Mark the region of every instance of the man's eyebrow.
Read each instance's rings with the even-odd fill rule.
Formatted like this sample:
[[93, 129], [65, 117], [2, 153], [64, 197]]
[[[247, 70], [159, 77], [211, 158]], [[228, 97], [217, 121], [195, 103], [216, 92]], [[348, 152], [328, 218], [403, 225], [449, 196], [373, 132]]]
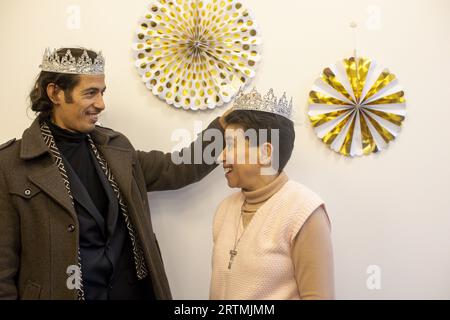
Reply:
[[100, 88], [94, 87], [90, 87], [92, 88], [88, 88], [82, 91], [82, 93], [86, 93], [90, 91], [94, 91], [96, 92], [100, 91], [104, 92], [106, 89], [106, 87], [104, 87], [104, 88], [100, 90]]

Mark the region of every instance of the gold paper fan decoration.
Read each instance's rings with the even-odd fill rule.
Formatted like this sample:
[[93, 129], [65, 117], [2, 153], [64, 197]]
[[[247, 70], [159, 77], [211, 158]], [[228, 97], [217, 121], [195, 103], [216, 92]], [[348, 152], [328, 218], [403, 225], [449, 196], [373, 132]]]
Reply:
[[136, 52], [136, 66], [146, 85], [155, 95], [178, 108], [197, 110], [211, 109], [231, 101], [234, 95], [254, 77], [257, 64], [261, 58], [260, 53], [261, 41], [256, 23], [242, 3], [234, 0], [171, 0], [159, 0], [152, 3], [138, 30], [136, 42], [133, 47]]
[[400, 131], [402, 122], [406, 115], [406, 107], [404, 94], [394, 74], [379, 66], [375, 61], [364, 58], [355, 59], [351, 57], [325, 69], [319, 79], [317, 79], [309, 95], [309, 117], [315, 132], [321, 140], [333, 150], [346, 156], [356, 156], [367, 155], [387, 148], [388, 143], [396, 138]]

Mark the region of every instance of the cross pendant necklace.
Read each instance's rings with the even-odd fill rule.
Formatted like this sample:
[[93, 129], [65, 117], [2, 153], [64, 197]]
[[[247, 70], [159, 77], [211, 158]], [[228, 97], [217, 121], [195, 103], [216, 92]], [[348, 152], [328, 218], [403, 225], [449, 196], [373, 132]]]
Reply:
[[237, 249], [237, 246], [245, 230], [242, 233], [238, 238], [239, 229], [242, 218], [242, 207], [241, 209], [241, 213], [238, 225], [237, 226], [234, 244], [234, 248], [229, 251], [230, 256], [229, 260], [228, 269], [230, 270], [232, 266], [233, 261], [238, 252], [236, 249]]
[[230, 251], [230, 258], [228, 266], [228, 269], [231, 269], [232, 263], [234, 258], [237, 254], [237, 250], [233, 250], [235, 249], [231, 250]]

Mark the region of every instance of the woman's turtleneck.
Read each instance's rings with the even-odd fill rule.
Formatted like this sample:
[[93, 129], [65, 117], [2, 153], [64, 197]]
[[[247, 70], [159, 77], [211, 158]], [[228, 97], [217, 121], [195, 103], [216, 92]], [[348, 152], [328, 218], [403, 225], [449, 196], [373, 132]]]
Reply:
[[97, 173], [88, 140], [88, 135], [85, 133], [74, 132], [61, 128], [52, 122], [50, 121], [46, 121], [51, 131], [58, 149], [66, 161], [68, 161], [73, 170], [77, 175], [87, 190], [97, 208], [102, 214], [106, 213], [108, 206], [108, 198]]
[[281, 172], [273, 181], [261, 188], [257, 190], [253, 191], [246, 191], [242, 190], [245, 199], [244, 203], [242, 207], [242, 219], [244, 228], [248, 225], [251, 220], [258, 209], [268, 200], [276, 193], [282, 188], [289, 179], [285, 173]]

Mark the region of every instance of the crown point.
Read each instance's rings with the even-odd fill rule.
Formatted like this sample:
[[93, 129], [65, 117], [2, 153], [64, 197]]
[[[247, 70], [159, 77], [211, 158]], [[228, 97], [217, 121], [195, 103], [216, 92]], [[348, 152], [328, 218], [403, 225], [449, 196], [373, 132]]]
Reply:
[[291, 106], [289, 106], [286, 97], [286, 93], [283, 94], [282, 99], [281, 97], [277, 103], [277, 97], [274, 95], [272, 87], [264, 97], [264, 100], [254, 86], [251, 92], [246, 94], [242, 93], [242, 96], [235, 100], [233, 107], [234, 110], [242, 110], [259, 111], [271, 113], [279, 115], [291, 120], [292, 112], [292, 97], [291, 100]]
[[61, 59], [57, 49], [51, 50], [50, 48], [46, 48], [44, 54], [42, 63], [39, 67], [43, 71], [67, 74], [80, 74], [93, 75], [104, 74], [104, 59], [100, 51], [97, 55], [93, 63], [86, 49], [80, 48], [84, 50], [82, 54], [77, 60], [72, 54], [70, 49], [68, 49]]

